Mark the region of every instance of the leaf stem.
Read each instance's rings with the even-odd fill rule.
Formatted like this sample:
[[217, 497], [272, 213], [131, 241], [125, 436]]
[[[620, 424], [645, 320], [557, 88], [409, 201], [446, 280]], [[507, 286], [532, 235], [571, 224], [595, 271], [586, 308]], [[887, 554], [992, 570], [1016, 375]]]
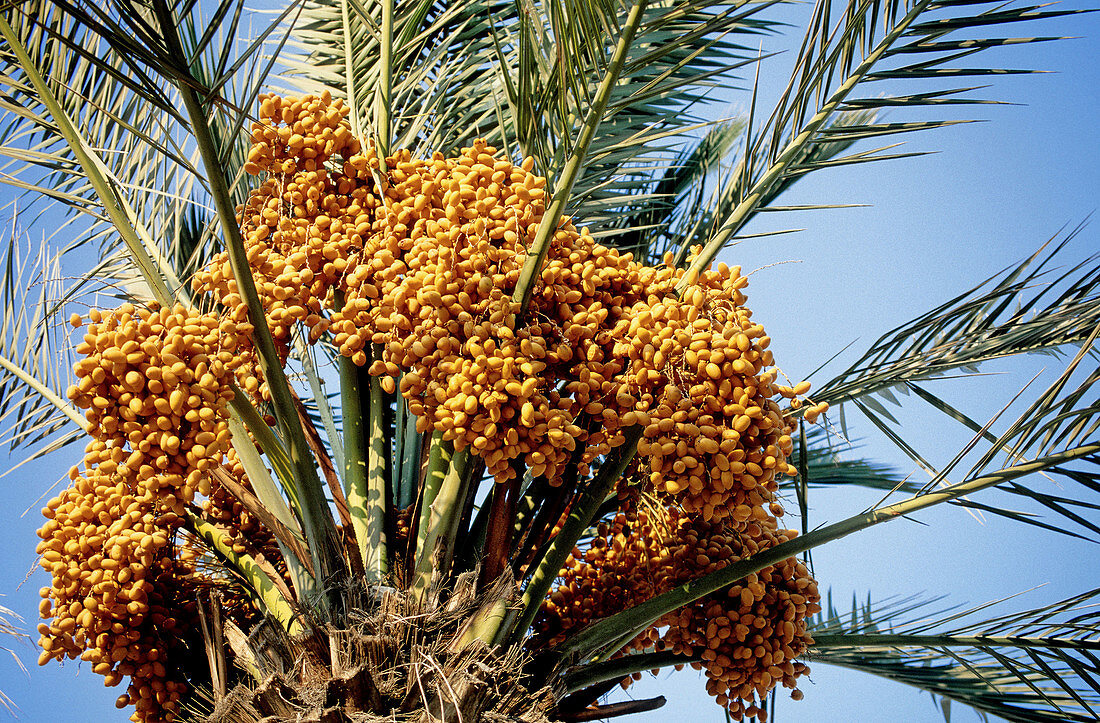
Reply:
[[71, 405], [66, 402], [50, 388], [4, 356], [0, 355], [0, 365], [37, 392], [87, 433], [91, 427], [90, 422]]
[[639, 632], [662, 616], [752, 574], [800, 553], [875, 525], [897, 519], [934, 506], [1028, 474], [1100, 452], [1100, 442], [1075, 448], [1003, 469], [995, 473], [979, 477], [848, 518], [773, 547], [714, 572], [686, 583], [630, 609], [594, 623], [558, 646], [557, 652], [562, 655], [574, 655], [583, 660], [626, 635]]
[[641, 426], [637, 425], [624, 432], [627, 438], [623, 445], [616, 449], [573, 506], [560, 532], [552, 539], [548, 550], [531, 577], [522, 597], [522, 611], [505, 639], [516, 643], [533, 622], [538, 610], [578, 540], [591, 523], [594, 515], [614, 488], [637, 448], [642, 432]]
[[222, 229], [223, 237], [239, 292], [247, 307], [249, 320], [253, 326], [253, 340], [259, 355], [261, 369], [268, 386], [279, 425], [289, 446], [290, 465], [298, 486], [301, 520], [319, 580], [327, 580], [341, 568], [341, 559], [337, 552], [335, 523], [327, 507], [322, 486], [294, 405], [288, 382], [278, 356], [257, 291], [235, 216], [234, 209], [207, 117], [194, 90], [182, 78], [177, 83], [206, 170], [207, 179]]
[[341, 0], [340, 5], [342, 25], [344, 40], [344, 51], [347, 101], [350, 109], [350, 120], [352, 132], [355, 138], [362, 138], [360, 115], [356, 90], [352, 48], [352, 33], [350, 23], [350, 15], [348, 5], [349, 0]]
[[645, 10], [648, 0], [635, 0], [624, 25], [607, 70], [593, 100], [577, 140], [562, 172], [557, 181], [549, 208], [543, 214], [535, 238], [530, 245], [512, 299], [519, 307], [518, 315], [522, 315], [529, 303], [552, 239], [568, 202], [574, 185], [581, 172], [589, 147], [602, 121], [605, 108], [615, 87]]
[[712, 239], [706, 244], [677, 285], [677, 293], [682, 293], [712, 262], [722, 248], [744, 225], [751, 217], [759, 205], [776, 184], [780, 183], [789, 167], [802, 152], [847, 96], [915, 20], [925, 11], [932, 0], [918, 0], [913, 7], [879, 42], [875, 47], [832, 94], [803, 127], [801, 131], [788, 143], [775, 161], [751, 188], [748, 194], [731, 212]]
[[566, 672], [563, 677], [566, 693], [574, 693], [590, 686], [606, 681], [617, 680], [636, 672], [641, 672], [669, 666], [687, 664], [700, 661], [702, 658], [683, 655], [669, 651], [625, 655], [619, 658], [579, 667]]
[[381, 0], [381, 25], [380, 80], [375, 109], [379, 154], [383, 159], [390, 154], [390, 146], [392, 138], [391, 123], [392, 82], [393, 24], [394, 0]]
[[267, 613], [271, 614], [285, 629], [289, 629], [292, 633], [301, 631], [301, 626], [290, 604], [278, 590], [274, 583], [251, 555], [235, 552], [225, 533], [215, 525], [190, 512], [187, 517], [187, 522], [197, 536], [209, 544], [218, 555], [224, 558], [231, 568], [240, 574], [255, 594]]
[[562, 720], [571, 723], [575, 721], [592, 721], [646, 712], [663, 707], [666, 702], [665, 696], [657, 696], [653, 698], [633, 700], [594, 707], [568, 713], [560, 713], [558, 717]]
[[929, 648], [952, 647], [967, 647], [980, 648], [1005, 647], [1029, 649], [1054, 648], [1079, 650], [1083, 649], [1100, 650], [1100, 640], [1081, 638], [1051, 638], [1020, 636], [980, 636], [877, 634], [824, 634], [816, 635], [811, 632], [814, 642], [810, 649], [866, 647], [916, 647]]

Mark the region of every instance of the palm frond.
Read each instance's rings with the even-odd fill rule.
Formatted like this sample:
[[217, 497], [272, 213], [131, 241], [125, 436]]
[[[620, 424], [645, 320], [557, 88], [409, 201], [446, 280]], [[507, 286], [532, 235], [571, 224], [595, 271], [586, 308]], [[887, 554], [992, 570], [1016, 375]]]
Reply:
[[63, 399], [69, 382], [71, 361], [66, 350], [71, 346], [66, 336], [74, 331], [61, 318], [65, 303], [73, 295], [72, 282], [61, 276], [60, 255], [43, 244], [37, 246], [24, 238], [14, 223], [0, 259], [4, 272], [0, 277], [0, 295], [7, 313], [0, 328], [0, 424], [4, 429], [4, 441], [12, 450], [37, 446], [52, 438], [52, 442], [31, 453], [30, 460], [75, 440], [83, 430], [56, 438], [55, 434], [72, 424], [73, 420], [83, 421], [83, 416]]
[[[204, 248], [209, 237], [186, 232], [210, 223], [195, 145], [188, 140], [188, 122], [172, 79], [184, 75], [200, 95], [219, 110], [211, 116], [221, 164], [229, 178], [239, 181], [248, 139], [248, 113], [271, 68], [273, 53], [260, 52], [282, 40], [273, 34], [279, 19], [258, 32], [252, 41], [240, 43], [238, 30], [246, 13], [242, 0], [222, 0], [214, 5], [191, 3], [174, 8], [180, 52], [170, 52], [149, 10], [134, 4], [36, 1], [9, 6], [6, 15], [39, 67], [50, 67], [52, 92], [88, 147], [97, 149], [106, 173], [114, 179], [137, 224], [163, 244], [164, 259], [180, 273], [193, 269], [196, 248]], [[83, 222], [73, 228], [73, 244], [96, 241], [103, 249], [117, 243], [109, 218], [99, 213], [99, 198], [50, 113], [11, 57], [4, 56], [5, 75], [0, 76], [0, 154], [9, 159], [2, 169], [6, 179], [34, 195], [65, 202], [59, 205], [68, 214], [82, 214]], [[246, 190], [238, 181], [232, 192], [239, 203]], [[195, 246], [196, 237], [204, 239], [204, 246]]]
[[1021, 263], [1007, 269], [958, 296], [881, 336], [847, 369], [817, 387], [814, 398], [835, 407], [848, 401], [940, 376], [953, 370], [973, 368], [985, 361], [1021, 354], [1049, 351], [1084, 341], [1100, 321], [1100, 256], [1093, 256], [1061, 272], [1050, 265], [1080, 230], [1079, 226], [1047, 250], [1046, 246]]
[[[564, 167], [610, 57], [607, 28], [618, 28], [625, 20], [627, 8], [619, 3], [594, 4], [495, 2], [484, 8], [461, 3], [446, 6], [407, 1], [394, 5], [395, 40], [393, 78], [393, 143], [424, 157], [436, 151], [447, 153], [481, 136], [514, 156], [532, 155], [541, 173], [554, 180]], [[698, 146], [687, 134], [705, 120], [688, 110], [733, 69], [755, 61], [756, 53], [736, 41], [739, 37], [760, 35], [773, 26], [755, 17], [771, 3], [730, 2], [717, 5], [686, 0], [650, 4], [644, 13], [630, 53], [593, 140], [582, 175], [577, 180], [569, 208], [610, 241], [641, 226], [652, 226], [653, 203], [671, 205], [678, 178], [689, 178], [704, 160], [710, 166], [727, 146], [733, 127], [727, 124]], [[306, 2], [292, 32], [300, 54], [288, 56], [291, 83], [303, 88], [327, 87], [336, 97], [355, 98], [362, 124], [366, 122], [363, 102], [378, 75], [378, 7], [341, 0]]]
[[[1087, 444], [1096, 434], [1096, 370], [1087, 368], [1093, 338], [1100, 323], [1100, 270], [1095, 256], [1068, 269], [1055, 269], [1053, 261], [1076, 232], [1072, 232], [1050, 251], [1042, 251], [913, 321], [886, 334], [846, 370], [825, 384], [813, 397], [836, 406], [850, 402], [896, 446], [930, 475], [924, 491], [944, 483], [967, 458], [973, 462], [964, 475], [969, 479], [1002, 462], [1013, 464]], [[926, 381], [960, 368], [965, 375], [979, 375], [978, 365], [996, 358], [1029, 353], [1056, 353], [1075, 344], [1084, 346], [1049, 387], [1033, 395], [1023, 412], [998, 435], [994, 418], [983, 425], [936, 393]], [[1094, 539], [1100, 528], [1093, 519], [1100, 501], [1091, 497], [1098, 489], [1090, 466], [1095, 457], [1087, 454], [1080, 465], [1056, 465], [1044, 471], [1048, 479], [1075, 482], [1079, 494], [1066, 494], [1009, 481], [997, 488], [1062, 518], [1055, 526], [1033, 512], [960, 498], [953, 503], [1064, 533]], [[939, 464], [906, 440], [888, 405], [904, 406], [909, 400], [925, 403], [973, 436], [967, 447], [946, 464]]]
[[1100, 708], [1100, 686], [1097, 625], [1100, 608], [1096, 604], [1100, 590], [1094, 590], [1050, 604], [1021, 612], [981, 619], [991, 603], [964, 610], [957, 608], [932, 610], [938, 600], [900, 600], [881, 605], [853, 605], [851, 613], [840, 613], [829, 603], [811, 627], [815, 642], [810, 659], [885, 677], [926, 690], [933, 695], [1012, 721], [1094, 721]]
[[[1003, 466], [1021, 465], [1036, 459], [1052, 459], [1070, 450], [1079, 451], [1065, 462], [1041, 465], [1034, 470], [1052, 481], [1050, 485], [1004, 479], [991, 486], [1014, 496], [1016, 500], [1037, 504], [1042, 512], [1056, 514], [1059, 522], [1051, 524], [1035, 513], [959, 497], [953, 503], [998, 515], [1011, 520], [1094, 541], [1100, 541], [1100, 525], [1095, 518], [1100, 506], [1094, 466], [1100, 463], [1096, 445], [1097, 413], [1100, 407], [1096, 382], [1100, 377], [1100, 367], [1087, 372], [1079, 367], [1082, 361], [1093, 358], [1092, 347], [1096, 329], [1063, 372], [1029, 404], [1002, 433], [995, 435], [990, 431], [1000, 414], [975, 431], [969, 443], [947, 463], [936, 466], [903, 439], [897, 426], [859, 400], [854, 400], [861, 412], [893, 442], [930, 474], [930, 478], [917, 495], [934, 494], [973, 455], [979, 455], [962, 474], [967, 479], [979, 478]], [[1074, 491], [1067, 496], [1060, 482], [1072, 482]]]
[[[38, 66], [52, 69], [47, 81], [57, 101], [90, 147], [96, 148], [106, 167], [134, 194], [134, 201], [146, 195], [162, 204], [164, 196], [147, 182], [157, 177], [156, 160], [163, 157], [162, 172], [176, 172], [162, 179], [167, 189], [178, 185], [172, 180], [190, 164], [170, 134], [171, 123], [179, 117], [175, 107], [145, 72], [136, 72], [125, 59], [111, 49], [100, 36], [62, 6], [47, 1], [10, 6], [5, 15]], [[60, 190], [87, 202], [62, 204], [67, 213], [91, 212], [85, 232], [90, 237], [110, 225], [108, 218], [98, 215], [99, 204], [81, 166], [50, 113], [7, 49], [3, 48], [5, 73], [0, 85], [0, 107], [3, 111], [3, 154], [10, 159], [3, 169], [10, 178], [22, 180], [28, 188], [51, 196]], [[144, 210], [151, 204], [137, 202], [133, 205]]]
[[609, 231], [600, 233], [601, 237], [607, 236], [618, 248], [635, 253], [639, 258], [656, 259], [668, 248], [674, 230], [690, 220], [701, 219], [709, 207], [704, 191], [706, 182], [743, 134], [747, 122], [736, 119], [719, 123], [709, 128], [703, 138], [677, 155], [654, 184], [648, 188], [649, 202], [643, 208], [627, 210], [632, 211], [608, 223]]
[[[850, 0], [841, 8], [829, 0], [818, 0], [787, 86], [763, 125], [748, 128], [752, 142], [732, 176], [726, 211], [715, 215], [715, 228], [705, 236], [706, 245], [692, 266], [700, 269], [710, 263], [721, 248], [734, 239], [744, 226], [793, 179], [815, 169], [896, 157], [890, 144], [874, 150], [830, 157], [825, 163], [818, 157], [814, 147], [896, 135], [945, 126], [962, 121], [943, 117], [906, 121], [887, 120], [877, 112], [885, 109], [936, 108], [988, 102], [966, 95], [972, 88], [950, 86], [917, 94], [857, 97], [858, 93], [878, 79], [909, 80], [1003, 73], [1008, 70], [974, 63], [974, 55], [990, 47], [1051, 40], [1045, 37], [1008, 37], [970, 44], [970, 40], [989, 40], [965, 36], [969, 30], [1065, 15], [1074, 11], [1043, 10], [1038, 6], [996, 4], [991, 10], [981, 8], [992, 3], [916, 1], [879, 3], [872, 0]], [[683, 240], [676, 258], [682, 262], [699, 235], [694, 233]], [[966, 67], [946, 67], [966, 57]], [[922, 52], [922, 61], [912, 63], [912, 53]], [[944, 36], [957, 31], [960, 35], [945, 41]]]

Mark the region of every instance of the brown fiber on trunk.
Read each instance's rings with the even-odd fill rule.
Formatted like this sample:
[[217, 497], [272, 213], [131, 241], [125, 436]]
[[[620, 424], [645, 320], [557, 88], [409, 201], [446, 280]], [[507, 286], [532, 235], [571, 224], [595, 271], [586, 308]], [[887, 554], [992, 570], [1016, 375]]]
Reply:
[[[461, 578], [442, 605], [426, 614], [414, 608], [400, 591], [343, 590], [348, 611], [346, 627], [315, 627], [312, 631], [292, 637], [270, 622], [263, 624], [245, 641], [236, 640], [237, 684], [220, 700], [208, 700], [208, 713], [193, 719], [213, 723], [371, 723], [376, 722], [429, 723], [436, 721], [550, 723], [556, 699], [550, 689], [528, 690], [524, 670], [530, 658], [521, 647], [495, 651], [479, 639], [464, 644], [471, 620], [501, 601], [515, 600], [514, 583], [493, 585], [486, 593], [474, 594], [475, 574]], [[239, 667], [252, 667], [253, 677], [242, 676]], [[210, 691], [196, 691], [199, 700]], [[322, 640], [326, 648], [323, 655], [318, 653]]]

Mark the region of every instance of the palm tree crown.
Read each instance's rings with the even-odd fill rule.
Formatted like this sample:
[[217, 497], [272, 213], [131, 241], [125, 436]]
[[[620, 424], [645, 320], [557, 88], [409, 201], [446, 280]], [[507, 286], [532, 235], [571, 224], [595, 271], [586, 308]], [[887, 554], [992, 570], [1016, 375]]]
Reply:
[[[775, 3], [666, 1], [555, 3], [303, 0], [261, 17], [237, 0], [207, 3], [36, 1], [13, 3], [0, 16], [5, 179], [33, 198], [19, 218], [58, 218], [63, 230], [28, 252], [13, 233], [1, 288], [9, 309], [0, 339], [0, 386], [11, 445], [33, 460], [91, 436], [69, 486], [47, 502], [38, 554], [53, 583], [43, 590], [40, 663], [80, 657], [121, 694], [134, 720], [358, 720], [399, 714], [428, 719], [588, 720], [656, 709], [664, 697], [601, 704], [605, 693], [651, 669], [688, 665], [705, 670], [707, 692], [735, 719], [774, 716], [776, 688], [796, 688], [814, 660], [889, 677], [958, 703], [1011, 720], [1093, 720], [1098, 701], [1094, 590], [1024, 611], [947, 608], [925, 598], [854, 604], [850, 615], [819, 594], [812, 553], [828, 542], [946, 503], [1062, 538], [1094, 539], [1100, 265], [1092, 258], [1066, 265], [1075, 231], [826, 367], [808, 385], [783, 377], [769, 336], [750, 311], [743, 268], [718, 261], [732, 243], [788, 232], [768, 230], [761, 214], [836, 206], [786, 202], [814, 172], [912, 157], [893, 137], [961, 122], [952, 109], [985, 103], [968, 84], [1014, 71], [989, 64], [996, 47], [1058, 39], [1014, 35], [1076, 11], [956, 0], [817, 2], [792, 46], [789, 79], [769, 90], [759, 71], [784, 27]], [[998, 409], [982, 418], [951, 402], [933, 380], [980, 373], [997, 359], [1039, 353], [1057, 358], [1057, 371], [998, 395]], [[832, 452], [856, 412], [928, 475], [919, 479]], [[894, 408], [920, 404], [966, 435], [961, 450], [921, 450]], [[823, 489], [842, 486], [880, 492], [865, 511], [824, 525], [813, 513]], [[714, 95], [731, 81], [744, 84], [745, 115], [717, 121]]]

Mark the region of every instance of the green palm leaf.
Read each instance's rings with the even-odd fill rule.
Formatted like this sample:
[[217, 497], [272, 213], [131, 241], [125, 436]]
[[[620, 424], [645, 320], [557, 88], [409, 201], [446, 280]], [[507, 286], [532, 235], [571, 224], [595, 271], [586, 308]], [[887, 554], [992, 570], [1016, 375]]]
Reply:
[[813, 624], [813, 660], [878, 675], [926, 690], [931, 694], [1012, 721], [1095, 721], [1100, 705], [1098, 611], [1095, 603], [1100, 590], [1094, 590], [1047, 605], [1022, 612], [981, 619], [981, 614], [995, 602], [968, 609], [930, 610], [935, 601], [901, 600], [882, 605], [855, 605], [850, 614], [840, 614], [830, 603]]
[[[183, 139], [188, 123], [172, 80], [186, 74], [196, 91], [225, 111], [213, 116], [218, 153], [230, 178], [239, 180], [248, 142], [247, 113], [271, 69], [271, 56], [261, 52], [268, 43], [280, 44], [272, 32], [279, 19], [244, 46], [235, 41], [244, 8], [240, 0], [225, 0], [213, 6], [191, 4], [178, 8], [180, 53], [169, 52], [157, 30], [135, 5], [44, 1], [11, 7], [7, 15], [26, 47], [34, 49], [38, 66], [52, 68], [51, 89], [87, 144], [97, 149], [108, 172], [116, 179], [141, 226], [164, 244], [162, 250], [178, 273], [188, 270], [194, 235], [181, 229], [203, 227], [209, 220], [196, 150]], [[98, 215], [96, 194], [50, 116], [29, 84], [16, 73], [0, 78], [0, 111], [4, 112], [0, 153], [10, 159], [4, 170], [21, 187], [49, 198], [64, 200], [63, 209], [71, 213], [86, 211], [85, 223], [73, 229], [74, 242], [94, 240], [108, 247], [116, 242], [108, 220]], [[244, 186], [234, 185], [235, 200], [243, 200]]]
[[[851, 0], [839, 9], [831, 1], [822, 0], [816, 4], [787, 87], [762, 126], [748, 128], [753, 141], [731, 183], [726, 210], [716, 216], [715, 227], [694, 267], [700, 269], [711, 261], [789, 181], [815, 169], [897, 157], [891, 146], [821, 159], [814, 148], [941, 127], [961, 121], [943, 118], [912, 121], [887, 121], [875, 112], [886, 108], [927, 107], [985, 102], [958, 96], [969, 89], [953, 87], [913, 95], [857, 98], [852, 95], [875, 81], [1002, 73], [1006, 70], [994, 67], [945, 68], [941, 66], [998, 45], [1044, 41], [1050, 38], [1003, 38], [991, 43], [970, 45], [963, 37], [939, 44], [944, 33], [1045, 18], [1066, 14], [1071, 11], [1046, 11], [1031, 7], [998, 6], [996, 10], [978, 11], [979, 4], [929, 1], [876, 3], [869, 0]], [[916, 64], [903, 60], [917, 48], [928, 56]], [[685, 259], [694, 236], [681, 243], [677, 259]]]
[[[868, 459], [848, 459], [846, 455], [859, 449], [859, 444], [831, 436], [828, 430], [818, 425], [807, 425], [806, 481], [811, 488], [824, 488], [840, 486], [856, 486], [879, 490], [915, 491], [917, 487], [891, 467]], [[790, 462], [798, 468], [802, 463], [798, 447]]]
[[[448, 153], [480, 136], [515, 156], [533, 155], [539, 170], [553, 179], [562, 170], [610, 55], [605, 29], [623, 23], [625, 7], [500, 2], [483, 9], [467, 5], [435, 6], [414, 2], [395, 4], [393, 143], [423, 157], [437, 151]], [[734, 39], [763, 32], [771, 25], [755, 17], [767, 4], [733, 3], [709, 7], [697, 2], [653, 3], [644, 14], [629, 58], [615, 87], [573, 193], [571, 208], [603, 235], [616, 236], [652, 219], [652, 202], [671, 204], [677, 176], [704, 160], [715, 163], [714, 147], [728, 148], [729, 128], [719, 131], [706, 143], [710, 151], [685, 150], [686, 133], [703, 120], [686, 110], [704, 97], [716, 76], [755, 59], [755, 54]], [[289, 57], [293, 83], [304, 88], [328, 87], [337, 97], [354, 97], [363, 124], [379, 61], [378, 18], [355, 2], [306, 2], [292, 32], [302, 55]], [[634, 224], [624, 224], [622, 218], [642, 214]]]
[[[1074, 231], [1047, 253], [1041, 252], [928, 313], [882, 336], [853, 365], [823, 385], [813, 398], [838, 406], [850, 401], [880, 431], [930, 476], [924, 491], [944, 483], [969, 454], [976, 455], [964, 476], [977, 476], [999, 460], [1014, 463], [1086, 444], [1096, 436], [1096, 370], [1088, 371], [1091, 340], [1100, 321], [1099, 269], [1096, 256], [1067, 269], [1055, 269], [1053, 262]], [[1007, 356], [1037, 353], [1056, 354], [1073, 345], [1083, 345], [1075, 359], [1049, 387], [1036, 394], [1024, 411], [1000, 434], [993, 433], [994, 420], [982, 425], [929, 389], [925, 382], [961, 368], [964, 375], [977, 375], [980, 363]], [[960, 498], [952, 503], [1066, 534], [1094, 536], [1100, 529], [1092, 519], [1100, 501], [1091, 497], [1097, 490], [1094, 473], [1087, 467], [1057, 465], [1045, 470], [1046, 477], [1076, 483], [1079, 494], [1067, 496], [1050, 488], [1007, 482], [997, 488], [1063, 519], [1052, 525], [1034, 512]], [[973, 435], [970, 444], [946, 465], [937, 466], [903, 437], [900, 425], [885, 405], [906, 405], [909, 400], [922, 401]], [[891, 390], [902, 392], [908, 397], [896, 397]]]
[[[69, 382], [68, 326], [61, 322], [57, 310], [72, 293], [71, 283], [61, 277], [59, 255], [44, 246], [35, 247], [13, 232], [2, 252], [3, 274], [0, 278], [0, 296], [8, 312], [0, 325], [0, 422], [5, 428], [5, 441], [12, 450], [34, 448], [83, 417], [62, 399]], [[34, 459], [78, 439], [83, 430], [68, 428], [68, 433], [33, 451], [27, 459]]]
[[1081, 231], [1080, 226], [1048, 249], [1044, 248], [1021, 263], [1008, 269], [879, 338], [849, 367], [817, 387], [813, 397], [836, 407], [844, 402], [932, 378], [998, 358], [1027, 353], [1049, 353], [1068, 345], [1082, 343], [1100, 322], [1100, 257], [1094, 256], [1061, 271], [1051, 266], [1069, 241]]

